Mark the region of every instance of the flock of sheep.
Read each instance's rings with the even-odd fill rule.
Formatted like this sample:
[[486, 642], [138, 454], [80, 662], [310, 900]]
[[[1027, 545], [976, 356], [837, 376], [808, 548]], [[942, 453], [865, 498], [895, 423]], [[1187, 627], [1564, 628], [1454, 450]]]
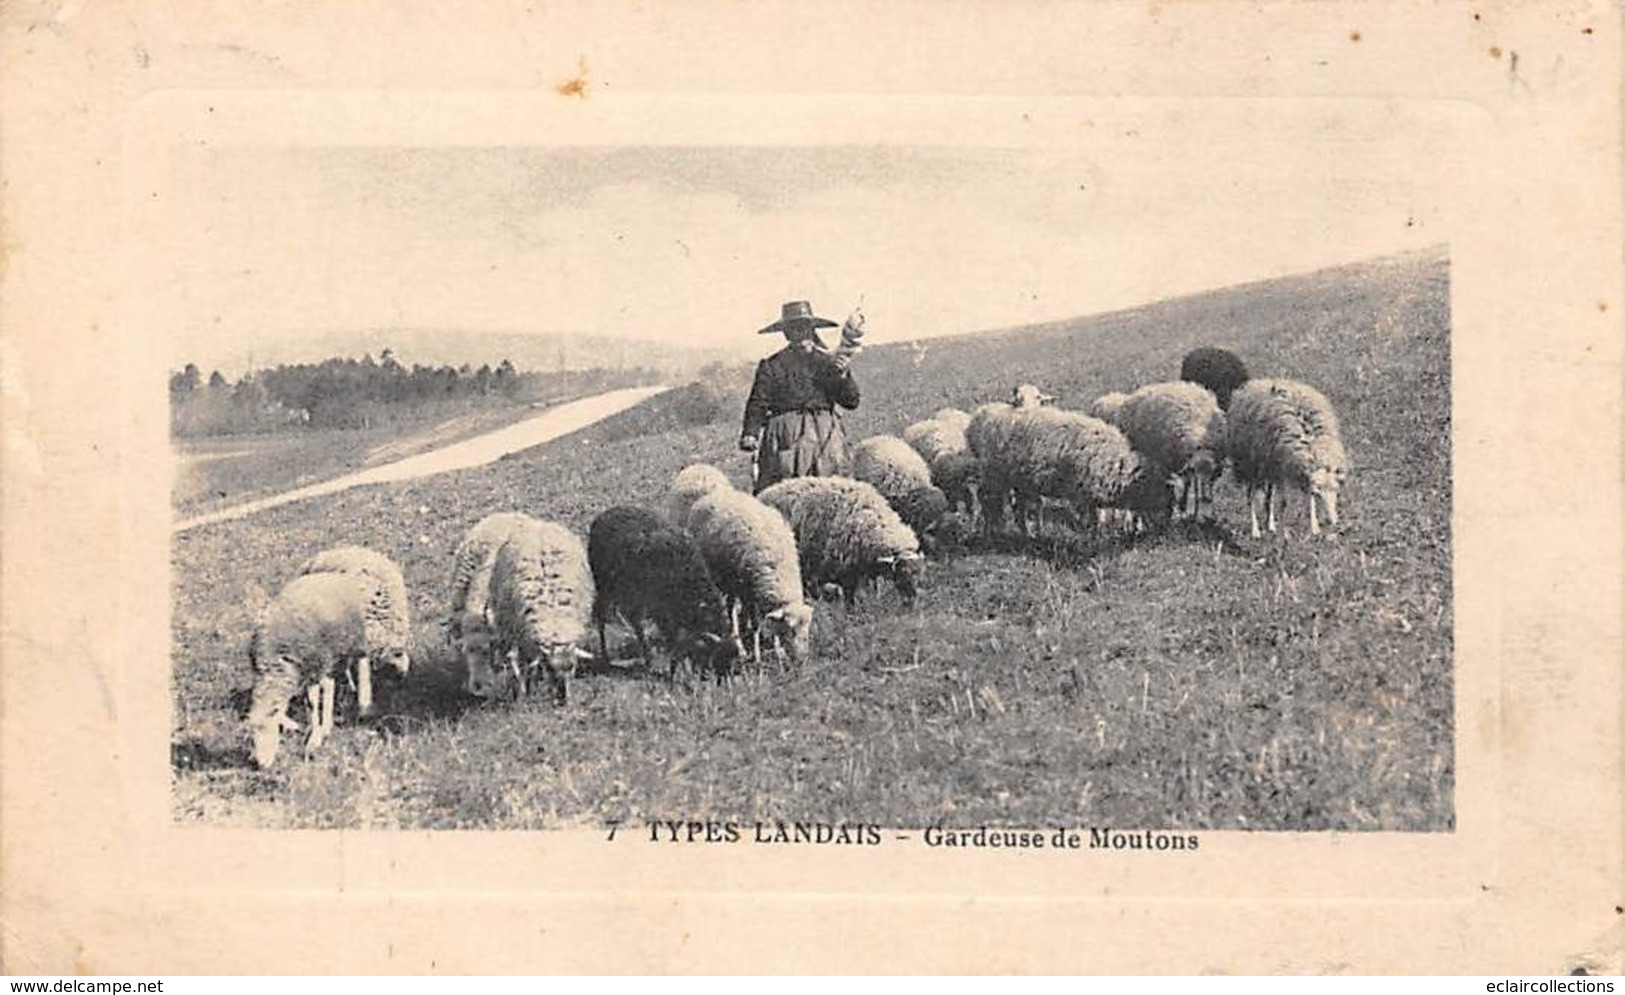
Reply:
[[[541, 682], [561, 704], [592, 627], [597, 629], [599, 658], [608, 663], [607, 624], [617, 616], [632, 629], [646, 665], [651, 658], [646, 623], [653, 623], [673, 660], [720, 675], [773, 647], [793, 661], [809, 653], [814, 598], [837, 590], [849, 605], [866, 584], [889, 580], [906, 604], [913, 602], [926, 553], [962, 541], [977, 522], [991, 536], [1012, 511], [1023, 534], [1047, 501], [1058, 504], [1087, 532], [1111, 521], [1130, 529], [1161, 529], [1176, 512], [1201, 515], [1226, 464], [1246, 490], [1254, 538], [1261, 534], [1255, 497], [1263, 494], [1268, 530], [1276, 530], [1276, 499], [1294, 487], [1307, 495], [1311, 533], [1321, 532], [1317, 502], [1335, 527], [1338, 489], [1349, 470], [1334, 411], [1318, 390], [1292, 380], [1249, 380], [1242, 361], [1222, 350], [1197, 349], [1185, 358], [1179, 380], [1097, 398], [1087, 413], [1064, 410], [1033, 384], [1017, 387], [1008, 403], [986, 403], [972, 413], [947, 408], [893, 436], [872, 436], [853, 447], [853, 476], [793, 478], [748, 495], [706, 463], [687, 466], [672, 481], [665, 514], [632, 505], [613, 506], [594, 519], [585, 542], [568, 528], [512, 511], [490, 514], [471, 529], [456, 550], [445, 633], [466, 666], [466, 691], [481, 697], [520, 696]], [[407, 673], [412, 629], [402, 571], [383, 555], [360, 547], [342, 547], [313, 556], [275, 598], [249, 646], [255, 681], [248, 722], [256, 763], [268, 767], [277, 756], [291, 698], [304, 693], [309, 701], [307, 754], [331, 733], [339, 678], [352, 690], [360, 716], [372, 714], [372, 667], [380, 662]]]

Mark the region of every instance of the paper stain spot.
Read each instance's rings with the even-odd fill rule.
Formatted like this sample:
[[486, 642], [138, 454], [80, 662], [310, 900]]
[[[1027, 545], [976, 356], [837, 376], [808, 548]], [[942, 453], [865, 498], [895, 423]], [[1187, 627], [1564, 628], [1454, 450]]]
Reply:
[[1591, 35], [1594, 33], [1593, 28], [1589, 27], [1581, 28], [1581, 33], [1584, 35]]
[[1349, 35], [1349, 41], [1357, 43], [1361, 41], [1362, 36], [1360, 30], [1352, 30]]
[[1493, 46], [1489, 49], [1489, 53], [1492, 58], [1499, 59], [1502, 55], [1502, 49], [1498, 46]]
[[587, 63], [585, 57], [581, 56], [578, 60], [578, 71], [576, 76], [556, 87], [556, 91], [562, 96], [585, 99], [588, 93], [589, 83], [587, 77]]
[[1608, 309], [1608, 303], [1604, 300], [1599, 300], [1597, 303], [1597, 309], [1601, 312], [1606, 312]]

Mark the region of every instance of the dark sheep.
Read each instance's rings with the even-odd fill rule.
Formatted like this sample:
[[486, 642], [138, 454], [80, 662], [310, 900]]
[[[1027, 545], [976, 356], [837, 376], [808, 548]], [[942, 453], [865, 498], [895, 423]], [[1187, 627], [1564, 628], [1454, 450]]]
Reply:
[[588, 542], [588, 557], [597, 591], [594, 614], [603, 659], [608, 660], [606, 626], [611, 613], [618, 612], [634, 632], [646, 667], [652, 661], [643, 623], [652, 620], [673, 656], [673, 672], [678, 658], [686, 658], [696, 667], [719, 673], [730, 670], [744, 653], [734, 634], [721, 594], [710, 573], [698, 544], [685, 529], [671, 524], [651, 510], [623, 504], [602, 512], [591, 525]]
[[927, 486], [893, 498], [888, 498], [888, 502], [907, 525], [914, 529], [921, 542], [922, 550], [935, 551], [943, 542], [944, 536], [939, 533], [939, 528], [950, 509], [950, 502], [942, 490], [934, 486]]
[[1183, 359], [1180, 371], [1180, 379], [1202, 385], [1214, 393], [1221, 410], [1228, 410], [1231, 396], [1235, 390], [1249, 381], [1250, 375], [1243, 361], [1230, 351], [1211, 347], [1202, 347], [1190, 351]]

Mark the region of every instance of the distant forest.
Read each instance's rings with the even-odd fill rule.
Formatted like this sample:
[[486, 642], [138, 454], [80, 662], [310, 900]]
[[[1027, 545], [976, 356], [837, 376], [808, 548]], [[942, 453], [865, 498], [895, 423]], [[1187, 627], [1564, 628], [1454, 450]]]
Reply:
[[258, 433], [294, 429], [360, 429], [421, 422], [485, 408], [521, 404], [550, 404], [613, 389], [655, 382], [658, 378], [652, 369], [592, 369], [552, 372], [519, 371], [505, 358], [494, 367], [402, 365], [388, 348], [376, 359], [331, 358], [316, 364], [285, 364], [249, 372], [233, 383], [217, 371], [205, 377], [192, 362], [169, 376], [171, 431], [177, 438]]

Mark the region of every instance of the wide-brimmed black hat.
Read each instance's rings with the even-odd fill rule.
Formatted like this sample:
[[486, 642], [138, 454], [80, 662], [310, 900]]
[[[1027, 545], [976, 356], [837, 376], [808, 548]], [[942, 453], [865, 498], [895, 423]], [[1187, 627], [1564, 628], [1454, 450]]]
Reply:
[[758, 334], [770, 334], [782, 332], [786, 326], [794, 322], [806, 322], [813, 328], [838, 327], [839, 323], [814, 315], [809, 301], [792, 301], [782, 305], [781, 319], [759, 330]]

